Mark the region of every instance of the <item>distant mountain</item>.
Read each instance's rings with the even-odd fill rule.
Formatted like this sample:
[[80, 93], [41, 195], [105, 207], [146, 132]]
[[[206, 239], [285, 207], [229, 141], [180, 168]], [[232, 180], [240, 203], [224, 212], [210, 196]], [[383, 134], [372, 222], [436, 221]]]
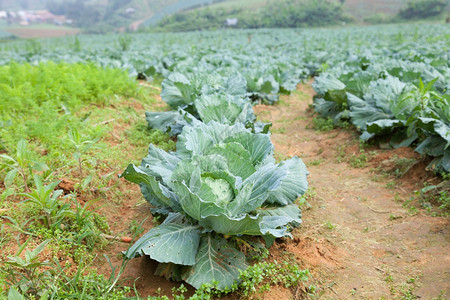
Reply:
[[56, 14], [63, 14], [74, 20], [74, 26], [80, 27], [84, 27], [89, 29], [102, 27], [106, 30], [119, 27], [136, 29], [142, 23], [147, 22], [146, 24], [154, 24], [167, 15], [173, 14], [185, 9], [210, 4], [218, 0], [80, 0], [0, 0], [0, 10], [16, 11], [21, 10], [39, 10], [48, 9]]

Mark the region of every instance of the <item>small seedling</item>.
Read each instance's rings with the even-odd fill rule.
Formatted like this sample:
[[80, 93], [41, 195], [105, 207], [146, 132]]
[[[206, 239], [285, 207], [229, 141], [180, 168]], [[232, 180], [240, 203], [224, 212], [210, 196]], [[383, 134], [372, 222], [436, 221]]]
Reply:
[[330, 230], [334, 230], [336, 227], [336, 225], [333, 225], [330, 221], [326, 221], [323, 225], [324, 227]]
[[79, 190], [85, 190], [93, 178], [92, 175], [89, 175], [85, 178], [83, 178], [83, 165], [88, 164], [90, 161], [82, 156], [89, 151], [94, 145], [98, 139], [93, 139], [87, 138], [82, 136], [76, 128], [71, 128], [68, 133], [68, 140], [71, 142], [75, 149], [73, 156], [73, 158], [77, 161], [79, 177]]
[[43, 220], [44, 226], [48, 229], [56, 230], [62, 223], [64, 218], [70, 214], [70, 205], [62, 202], [59, 198], [63, 192], [62, 190], [54, 190], [59, 183], [59, 180], [48, 185], [43, 185], [42, 178], [38, 175], [34, 175], [34, 181], [36, 188], [28, 193], [19, 194], [27, 198], [24, 202], [29, 202], [39, 211], [39, 218]]
[[8, 155], [2, 154], [0, 156], [3, 160], [0, 164], [0, 170], [6, 169], [8, 172], [5, 177], [4, 183], [7, 188], [11, 186], [15, 179], [18, 174], [22, 179], [25, 191], [29, 193], [28, 180], [29, 176], [31, 175], [33, 170], [39, 171], [43, 171], [48, 170], [48, 166], [46, 164], [34, 161], [31, 158], [31, 152], [27, 148], [27, 144], [26, 140], [22, 139], [17, 143], [16, 152], [16, 157], [14, 158]]

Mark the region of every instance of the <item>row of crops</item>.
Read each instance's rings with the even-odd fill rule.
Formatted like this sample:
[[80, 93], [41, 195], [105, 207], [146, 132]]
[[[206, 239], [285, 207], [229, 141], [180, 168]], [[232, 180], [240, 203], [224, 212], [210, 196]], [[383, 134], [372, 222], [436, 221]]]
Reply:
[[[196, 288], [212, 282], [221, 290], [231, 288], [240, 275], [248, 266], [248, 261], [263, 248], [271, 245], [276, 238], [291, 236], [290, 231], [301, 223], [301, 212], [295, 200], [307, 190], [307, 171], [302, 159], [295, 157], [276, 164], [269, 130], [270, 124], [256, 122], [252, 107], [252, 99], [267, 99], [266, 96], [277, 97], [278, 90], [271, 86], [264, 95], [264, 90], [252, 91], [245, 77], [250, 74], [241, 75], [239, 66], [228, 67], [222, 72], [216, 72], [206, 64], [190, 72], [178, 70], [171, 73], [162, 83], [161, 97], [175, 111], [161, 112], [146, 112], [146, 118], [150, 126], [168, 132], [173, 136], [177, 136], [176, 151], [166, 152], [152, 145], [140, 166], [129, 165], [122, 176], [128, 180], [140, 185], [144, 198], [153, 205], [153, 214], [162, 214], [165, 218], [163, 223], [153, 228], [136, 242], [125, 254], [128, 259], [145, 254], [160, 262], [155, 273], [177, 280], [184, 280]], [[246, 251], [239, 251], [239, 245], [245, 245]]]
[[[156, 273], [177, 280], [184, 280], [196, 288], [213, 281], [222, 289], [231, 287], [241, 271], [248, 267], [248, 259], [263, 248], [271, 245], [276, 238], [290, 236], [290, 232], [301, 223], [301, 211], [294, 201], [307, 190], [307, 171], [302, 161], [297, 156], [281, 162], [275, 162], [273, 145], [270, 139], [270, 124], [257, 122], [251, 106], [256, 103], [276, 104], [280, 94], [291, 93], [302, 80], [315, 76], [314, 88], [316, 92], [314, 108], [321, 116], [332, 119], [336, 124], [351, 121], [361, 133], [362, 140], [376, 139], [393, 147], [412, 146], [420, 153], [434, 157], [429, 167], [437, 171], [450, 171], [450, 59], [449, 28], [437, 25], [421, 25], [421, 27], [393, 27], [353, 28], [334, 30], [273, 30], [208, 32], [166, 34], [64, 38], [57, 40], [8, 42], [0, 46], [0, 65], [18, 66], [11, 62], [35, 64], [50, 62], [81, 63], [92, 62], [104, 67], [126, 69], [131, 76], [143, 80], [151, 80], [156, 76], [163, 76], [161, 97], [173, 110], [164, 112], [146, 112], [146, 118], [150, 127], [160, 129], [176, 138], [176, 151], [166, 152], [152, 145], [140, 166], [130, 164], [121, 176], [139, 185], [145, 198], [153, 207], [152, 214], [163, 216], [164, 221], [142, 236], [125, 254], [127, 259], [146, 254], [159, 263]], [[0, 125], [10, 123], [6, 114], [1, 114]], [[62, 111], [66, 106], [65, 99], [61, 97]]]
[[[391, 147], [413, 146], [417, 152], [437, 158], [428, 167], [437, 171], [450, 171], [449, 136], [449, 85], [450, 81], [448, 27], [436, 25], [422, 25], [415, 27], [396, 27], [392, 26], [330, 30], [276, 30], [205, 32], [182, 34], [166, 34], [69, 38], [36, 42], [23, 41], [7, 43], [1, 48], [0, 64], [7, 64], [12, 61], [35, 64], [42, 61], [95, 62], [103, 66], [126, 69], [134, 78], [149, 79], [158, 74], [164, 77], [162, 97], [174, 109], [181, 108], [206, 122], [212, 120], [207, 111], [211, 105], [219, 105], [226, 102], [234, 113], [226, 123], [251, 121], [252, 115], [244, 98], [271, 104], [277, 101], [280, 93], [290, 93], [302, 79], [317, 75], [314, 85], [316, 93], [314, 107], [321, 116], [333, 119], [335, 124], [344, 121], [350, 121], [362, 132], [361, 139], [386, 138]], [[176, 111], [158, 118], [153, 114], [148, 114], [151, 127], [170, 130], [176, 136], [187, 121], [183, 113]], [[255, 131], [262, 131], [261, 124], [255, 124]]]
[[447, 48], [443, 48], [442, 56], [431, 55], [429, 50], [434, 44], [428, 44], [422, 48], [407, 48], [399, 52], [393, 57], [367, 55], [362, 59], [358, 57], [351, 57], [344, 63], [336, 65], [327, 70], [315, 79], [313, 86], [317, 94], [314, 100], [314, 108], [323, 117], [332, 118], [335, 124], [350, 120], [361, 133], [360, 138], [364, 141], [381, 137], [393, 148], [413, 146], [416, 152], [433, 157], [428, 168], [437, 171], [450, 171], [450, 97], [449, 93], [450, 83], [450, 70], [448, 66], [450, 58], [447, 40]]

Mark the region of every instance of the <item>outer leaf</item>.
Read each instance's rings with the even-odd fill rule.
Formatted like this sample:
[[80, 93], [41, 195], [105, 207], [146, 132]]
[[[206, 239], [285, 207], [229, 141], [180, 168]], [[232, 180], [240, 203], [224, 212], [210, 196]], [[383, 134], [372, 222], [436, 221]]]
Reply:
[[173, 207], [174, 205], [175, 199], [169, 199], [169, 195], [168, 195], [163, 192], [162, 185], [156, 180], [154, 176], [148, 174], [139, 168], [132, 164], [130, 164], [123, 173], [119, 177], [123, 177], [129, 181], [139, 184], [140, 187], [145, 199], [150, 203], [158, 207]]
[[203, 219], [198, 224], [208, 229], [218, 233], [229, 235], [252, 235], [256, 236], [261, 235], [260, 224], [262, 217], [245, 214], [241, 216], [235, 217], [231, 217], [224, 214], [221, 214], [217, 216], [210, 216]]
[[133, 258], [137, 255], [149, 255], [151, 258], [163, 263], [173, 263], [183, 265], [194, 265], [196, 260], [195, 259], [200, 239], [200, 227], [196, 225], [192, 226], [187, 225], [170, 223], [171, 224], [162, 224], [152, 229], [138, 240], [125, 254], [127, 258]]
[[258, 209], [257, 212], [260, 216], [264, 217], [269, 216], [282, 216], [290, 218], [292, 220], [289, 222], [299, 223], [297, 224], [301, 223], [301, 211], [299, 207], [295, 204], [292, 204], [281, 207], [271, 208], [266, 208]]
[[178, 107], [182, 107], [193, 102], [193, 94], [194, 92], [191, 86], [189, 81], [183, 74], [179, 73], [171, 73], [162, 83], [162, 89], [161, 96], [163, 100], [169, 104], [172, 108], [177, 109]]
[[16, 169], [12, 169], [7, 173], [5, 177], [4, 182], [5, 187], [9, 187], [13, 182], [17, 174], [18, 170]]
[[290, 236], [288, 225], [295, 227], [301, 224], [301, 211], [296, 204], [293, 204], [285, 206], [276, 208], [262, 209], [257, 211], [262, 217], [262, 222], [260, 223], [261, 233], [264, 234], [269, 234], [276, 237]]
[[178, 111], [158, 112], [146, 112], [146, 119], [150, 127], [169, 133], [171, 136], [175, 136], [181, 133], [184, 126], [194, 125], [200, 122], [193, 116], [187, 112], [180, 108], [179, 107]]
[[225, 239], [208, 234], [206, 237], [202, 238], [198, 251], [195, 265], [186, 272], [183, 276], [184, 280], [196, 288], [200, 288], [201, 284], [217, 281], [221, 290], [232, 285], [238, 278], [240, 271], [244, 270], [248, 267], [245, 261], [245, 257], [242, 253], [230, 246]]
[[159, 180], [162, 179], [167, 184], [173, 171], [176, 167], [180, 160], [176, 155], [176, 153], [169, 153], [151, 144], [148, 151], [148, 156], [143, 159], [141, 165], [140, 169], [146, 173], [151, 175], [155, 177]]
[[307, 177], [308, 173], [305, 165], [299, 157], [294, 157], [280, 164], [287, 166], [287, 175], [282, 181], [280, 186], [276, 190], [269, 192], [269, 196], [266, 201], [269, 203], [276, 203], [282, 205], [287, 205], [293, 203], [297, 198], [305, 193], [308, 187]]
[[239, 95], [237, 96], [245, 95], [247, 91], [247, 83], [245, 78], [240, 74], [236, 74], [228, 77], [225, 87], [226, 93], [232, 95]]
[[281, 165], [277, 166], [271, 163], [269, 163], [261, 167], [254, 173], [243, 182], [243, 187], [247, 184], [252, 184], [253, 188], [250, 197], [246, 203], [238, 210], [237, 209], [238, 213], [250, 212], [261, 206], [265, 202], [269, 196], [269, 193], [278, 189], [280, 185], [282, 180], [287, 177], [288, 171], [288, 165]]
[[289, 217], [283, 216], [265, 216], [267, 217], [263, 217], [263, 219], [261, 223], [260, 224], [260, 229], [262, 234], [265, 235], [271, 235], [275, 237], [282, 237], [291, 236], [286, 225], [288, 225], [293, 220]]
[[426, 154], [432, 156], [439, 156], [444, 155], [445, 148], [446, 144], [446, 142], [442, 137], [435, 135], [427, 137], [422, 143], [421, 143], [416, 147], [415, 151], [421, 154]]
[[178, 111], [169, 111], [165, 112], [145, 112], [147, 122], [151, 128], [158, 129], [164, 132], [170, 132], [171, 134], [180, 133], [183, 126], [180, 124], [183, 120], [182, 116], [180, 115]]
[[370, 105], [369, 103], [353, 95], [354, 94], [347, 93], [348, 101], [349, 105], [351, 109], [350, 116], [353, 124], [361, 130], [365, 130], [368, 123], [376, 121], [382, 119], [391, 119], [393, 118], [392, 114], [388, 114], [384, 112], [380, 109]]

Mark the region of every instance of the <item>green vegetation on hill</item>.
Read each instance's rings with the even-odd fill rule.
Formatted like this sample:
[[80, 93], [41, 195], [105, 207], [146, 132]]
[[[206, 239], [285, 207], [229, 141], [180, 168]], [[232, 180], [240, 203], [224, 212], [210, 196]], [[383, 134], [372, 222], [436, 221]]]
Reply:
[[185, 12], [169, 16], [162, 20], [154, 30], [159, 31], [176, 31], [207, 30], [222, 27], [226, 18], [238, 18], [237, 28], [289, 28], [313, 26], [328, 26], [350, 21], [350, 18], [346, 17], [341, 4], [325, 0], [289, 0], [284, 1], [271, 2], [267, 5], [251, 10], [244, 7], [240, 7], [224, 8], [220, 6], [217, 8], [209, 8]]
[[431, 18], [438, 16], [443, 15], [447, 6], [449, 2], [446, 0], [420, 0], [416, 1], [410, 1], [405, 9], [400, 10], [398, 14], [398, 18], [406, 20], [413, 20]]

